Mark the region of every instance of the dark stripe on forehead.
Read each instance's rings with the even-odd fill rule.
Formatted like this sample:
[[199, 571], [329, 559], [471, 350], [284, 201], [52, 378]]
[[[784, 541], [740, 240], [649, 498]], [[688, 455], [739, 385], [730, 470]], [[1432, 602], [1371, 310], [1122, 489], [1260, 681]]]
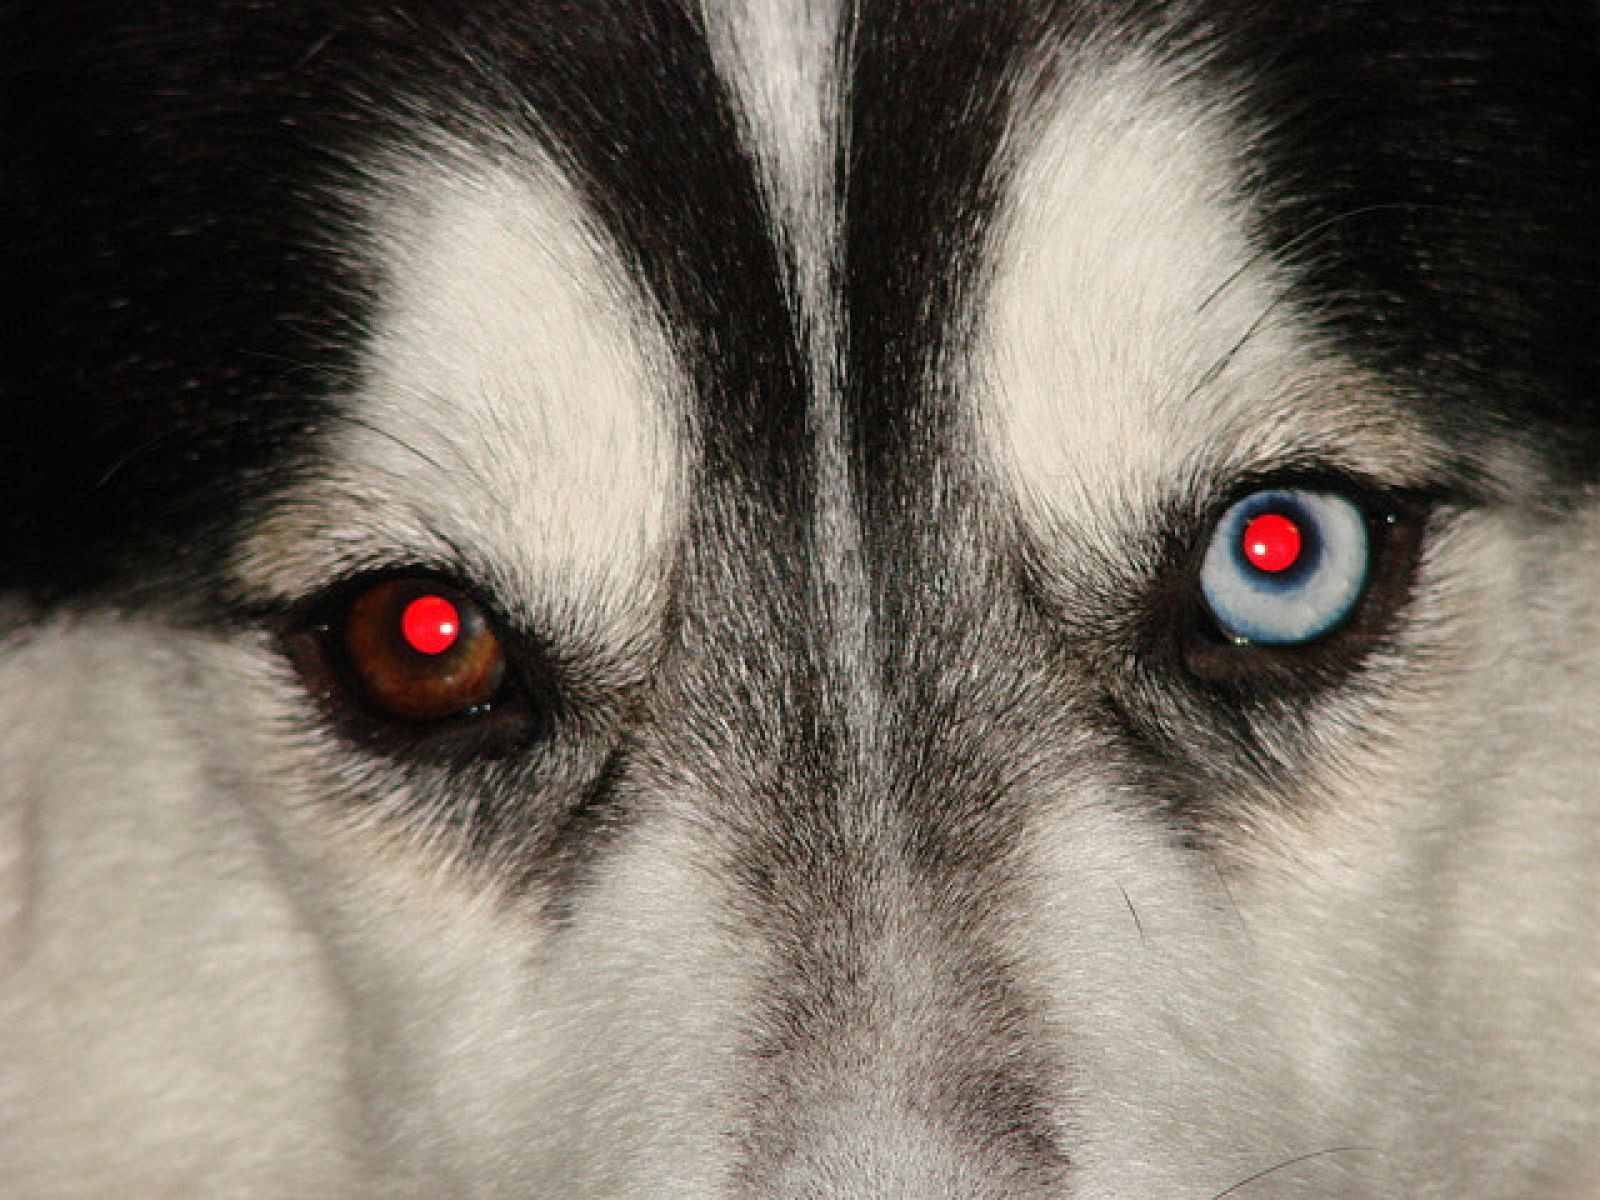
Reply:
[[912, 419], [946, 360], [980, 260], [983, 232], [996, 204], [995, 160], [1015, 106], [1018, 75], [1037, 51], [1045, 14], [1032, 5], [981, 0], [935, 5], [903, 0], [867, 8], [857, 19], [846, 169], [848, 201], [844, 254], [853, 400], [872, 476], [903, 461], [901, 438], [930, 418]]
[[890, 724], [916, 745], [894, 746], [891, 758], [928, 764], [927, 774], [965, 801], [948, 807], [921, 793], [928, 783], [898, 771], [890, 787], [905, 791], [896, 807], [915, 827], [911, 839], [933, 868], [979, 868], [1004, 854], [1016, 831], [987, 809], [984, 765], [952, 761], [960, 749], [941, 737], [939, 719], [947, 716], [934, 665], [946, 654], [951, 665], [968, 663], [970, 648], [945, 620], [985, 611], [981, 566], [965, 551], [990, 535], [960, 493], [976, 469], [959, 427], [968, 401], [960, 387], [966, 336], [983, 279], [986, 240], [1002, 197], [1004, 154], [1029, 85], [1048, 44], [1075, 20], [1070, 6], [985, 0], [933, 5], [895, 0], [862, 8], [855, 20], [845, 163], [844, 306], [849, 319], [846, 397], [869, 574], [875, 577], [874, 641], [889, 697]]
[[991, 235], [1006, 198], [1008, 168], [1026, 149], [1041, 100], [1071, 66], [1070, 44], [1092, 37], [1104, 43], [1092, 53], [1109, 54], [1157, 16], [1148, 5], [1104, 5], [1074, 0], [969, 0], [935, 5], [895, 0], [863, 7], [857, 22], [846, 162], [846, 311], [850, 314], [850, 408], [857, 414], [861, 478], [894, 485], [869, 489], [885, 507], [868, 520], [868, 537], [884, 531], [891, 542], [918, 531], [896, 529], [896, 513], [922, 513], [933, 456], [960, 472], [971, 455], [949, 441], [971, 407], [957, 391], [986, 277]]
[[334, 394], [348, 387], [371, 282], [349, 253], [350, 227], [364, 216], [342, 208], [375, 149], [426, 141], [429, 126], [495, 153], [532, 135], [565, 167], [660, 304], [690, 373], [709, 476], [735, 478], [748, 503], [800, 507], [804, 458], [801, 368], [753, 175], [697, 20], [677, 3], [335, 3], [37, 6], [5, 15], [5, 196], [21, 230], [4, 242], [4, 306], [10, 329], [0, 388], [10, 430], [0, 462], [7, 540], [0, 585], [65, 590], [170, 572], [206, 578], [257, 501], [329, 429]]
[[805, 386], [792, 315], [785, 300], [774, 238], [757, 189], [755, 168], [740, 139], [725, 82], [715, 74], [704, 29], [687, 4], [618, 2], [522, 5], [509, 33], [509, 102], [530, 104], [559, 161], [569, 166], [589, 200], [665, 309], [666, 323], [687, 361], [709, 475], [732, 477], [753, 496], [774, 489], [780, 508], [800, 507], [805, 450]]

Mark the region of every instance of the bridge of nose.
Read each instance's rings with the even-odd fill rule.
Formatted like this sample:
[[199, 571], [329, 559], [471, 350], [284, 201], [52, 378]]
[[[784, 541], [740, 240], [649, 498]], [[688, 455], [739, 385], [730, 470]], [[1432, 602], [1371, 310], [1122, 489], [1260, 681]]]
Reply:
[[[699, 828], [715, 830], [716, 877], [727, 882], [732, 920], [755, 965], [736, 1033], [739, 1087], [733, 1128], [743, 1196], [1015, 1197], [1056, 1194], [1065, 1169], [1057, 1105], [1064, 1073], [1006, 947], [1017, 905], [1004, 868], [1022, 835], [1022, 807], [1007, 792], [1006, 744], [1025, 723], [1013, 713], [998, 746], [973, 741], [994, 699], [984, 688], [964, 689], [959, 658], [973, 653], [991, 622], [1005, 623], [1003, 602], [970, 620], [886, 603], [897, 583], [923, 590], [915, 575], [977, 568], [977, 545], [925, 553], [901, 545], [893, 559], [867, 552], [850, 564], [866, 607], [860, 626], [843, 628], [805, 511], [787, 511], [771, 536], [729, 530], [704, 557], [685, 605], [683, 669], [696, 674], [674, 706], [693, 730]], [[977, 569], [961, 587], [982, 586]]]
[[[735, 1131], [741, 1196], [1017, 1197], [1058, 1193], [1065, 1167], [1055, 1103], [1062, 1075], [1006, 945], [1006, 858], [1022, 832], [1003, 760], [1027, 726], [1003, 669], [975, 686], [964, 684], [979, 657], [1017, 649], [997, 554], [982, 530], [982, 482], [960, 450], [963, 399], [951, 365], [973, 272], [989, 164], [1002, 139], [1011, 54], [1024, 43], [1008, 5], [964, 22], [890, 5], [863, 15], [827, 3], [774, 1], [737, 10], [707, 7], [711, 52], [735, 109], [776, 248], [768, 261], [782, 283], [781, 309], [752, 329], [753, 309], [707, 317], [731, 323], [699, 416], [703, 464], [681, 578], [680, 682], [670, 703], [703, 795], [699, 826], [716, 832], [719, 877], [733, 880], [735, 920], [758, 965], [739, 1035], [743, 1085]], [[1004, 709], [1009, 730], [981, 747], [974, 735]], [[969, 37], [993, 42], [994, 55], [956, 53]]]

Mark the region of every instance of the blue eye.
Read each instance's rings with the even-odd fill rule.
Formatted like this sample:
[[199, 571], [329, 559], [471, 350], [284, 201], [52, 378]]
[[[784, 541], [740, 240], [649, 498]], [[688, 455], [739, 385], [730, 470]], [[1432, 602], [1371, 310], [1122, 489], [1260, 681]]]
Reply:
[[1363, 593], [1369, 574], [1371, 550], [1365, 515], [1352, 501], [1336, 493], [1297, 488], [1258, 490], [1233, 504], [1217, 522], [1200, 570], [1200, 589], [1220, 629], [1236, 641], [1278, 646], [1305, 644], [1333, 631], [1353, 612]]

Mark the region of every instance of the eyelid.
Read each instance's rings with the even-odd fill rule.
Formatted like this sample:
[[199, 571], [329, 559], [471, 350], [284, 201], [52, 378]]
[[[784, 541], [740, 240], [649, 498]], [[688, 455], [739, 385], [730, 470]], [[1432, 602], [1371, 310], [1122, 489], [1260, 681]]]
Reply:
[[1245, 497], [1262, 491], [1297, 490], [1338, 493], [1347, 497], [1365, 511], [1374, 514], [1415, 506], [1419, 500], [1426, 502], [1444, 498], [1455, 490], [1445, 483], [1428, 481], [1401, 483], [1389, 482], [1359, 469], [1324, 460], [1308, 458], [1274, 466], [1268, 465], [1236, 474], [1211, 491], [1196, 520], [1203, 529], [1209, 529], [1226, 512]]

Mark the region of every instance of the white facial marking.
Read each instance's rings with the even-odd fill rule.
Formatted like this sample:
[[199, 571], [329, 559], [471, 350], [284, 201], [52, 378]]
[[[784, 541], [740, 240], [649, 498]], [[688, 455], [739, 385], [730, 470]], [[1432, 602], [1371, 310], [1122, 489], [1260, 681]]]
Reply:
[[371, 1195], [376, 1183], [361, 1142], [366, 1132], [362, 1089], [353, 1086], [342, 984], [325, 941], [312, 936], [263, 828], [245, 815], [256, 796], [242, 769], [220, 770], [247, 697], [209, 705], [193, 691], [197, 659], [171, 629], [109, 618], [51, 621], [9, 641], [0, 668], [0, 823], [26, 867], [5, 884], [4, 905], [23, 918], [0, 929], [0, 1196]]
[[459, 155], [397, 162], [376, 213], [373, 241], [380, 259], [379, 305], [349, 419], [330, 434], [328, 476], [296, 494], [244, 553], [242, 570], [252, 580], [291, 594], [367, 560], [431, 553], [450, 558], [455, 547], [493, 566], [508, 600], [532, 605], [535, 618], [560, 630], [599, 627], [614, 635], [627, 634], [650, 612], [681, 493], [685, 454], [680, 380], [658, 320], [561, 179], [546, 165], [465, 164]]
[[785, 236], [792, 241], [801, 277], [830, 268], [834, 256], [828, 246], [837, 222], [833, 169], [842, 100], [838, 50], [842, 15], [835, 0], [762, 0], [734, 5], [707, 0], [705, 14], [712, 53], [735, 92], [763, 173], [763, 183]]
[[[1358, 373], [1317, 346], [1289, 299], [1290, 280], [1252, 243], [1249, 202], [1240, 181], [1247, 139], [1218, 105], [1189, 95], [1160, 65], [1138, 56], [1090, 73], [1075, 65], [1066, 72], [1075, 82], [1054, 101], [1037, 140], [1021, 155], [979, 340], [980, 422], [1027, 515], [1045, 525], [1116, 522], [1129, 498], [1159, 495], [1184, 473], [1208, 464], [1259, 469], [1298, 451], [1372, 458], [1399, 472], [1406, 466], [1392, 428], [1375, 437], [1371, 412], [1361, 409]], [[1297, 412], [1310, 408], [1318, 424], [1297, 423]], [[1314, 395], [1315, 406], [1293, 403]]]

